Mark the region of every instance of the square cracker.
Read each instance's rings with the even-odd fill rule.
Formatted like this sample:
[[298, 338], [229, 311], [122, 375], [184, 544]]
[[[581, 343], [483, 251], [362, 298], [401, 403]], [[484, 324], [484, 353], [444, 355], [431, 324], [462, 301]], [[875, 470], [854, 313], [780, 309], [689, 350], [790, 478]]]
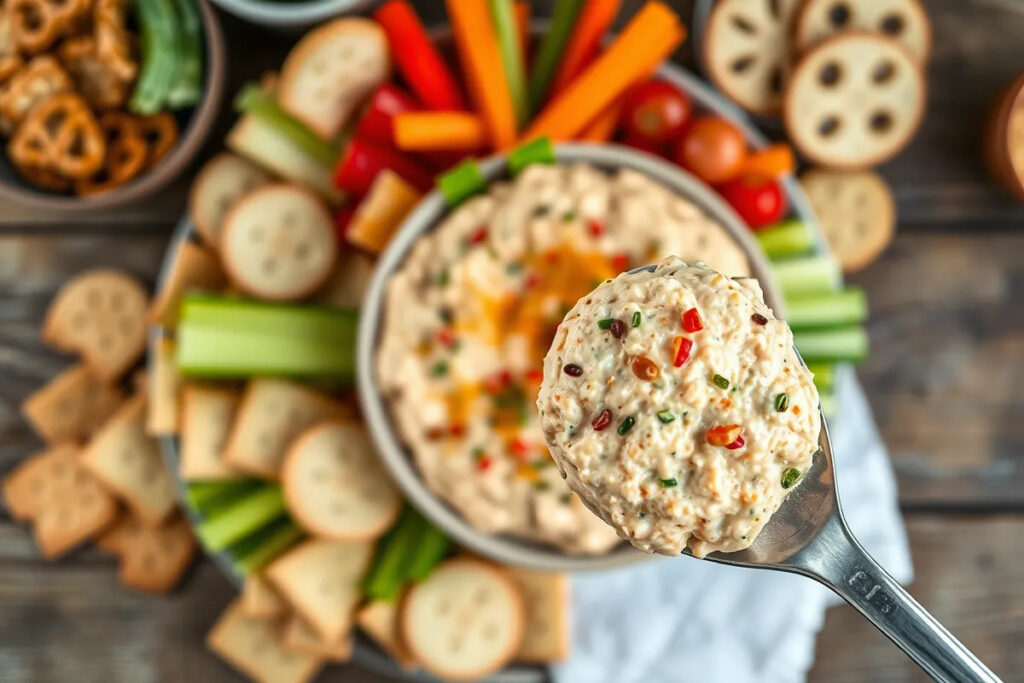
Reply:
[[280, 594], [266, 579], [259, 575], [250, 575], [245, 580], [241, 593], [241, 605], [243, 613], [248, 617], [257, 618], [272, 618], [284, 616], [288, 613], [288, 605]]
[[219, 259], [215, 253], [198, 244], [186, 240], [180, 244], [167, 275], [148, 312], [148, 319], [172, 330], [178, 322], [180, 303], [183, 296], [188, 291], [221, 291], [228, 282]]
[[178, 372], [175, 356], [175, 342], [169, 338], [161, 338], [154, 347], [151, 362], [152, 371], [144, 385], [148, 398], [148, 407], [146, 427], [147, 433], [154, 436], [171, 435], [177, 433], [179, 426], [179, 394], [181, 378]]
[[80, 464], [80, 451], [73, 444], [62, 444], [30, 457], [3, 480], [3, 494], [9, 509], [16, 518], [33, 522], [36, 541], [44, 557], [53, 559], [60, 556], [96, 534], [115, 520], [118, 513], [116, 501]]
[[253, 379], [247, 387], [224, 451], [224, 461], [238, 469], [262, 478], [277, 479], [286, 450], [294, 438], [311, 426], [321, 421], [346, 415], [346, 408], [320, 392], [303, 385], [281, 379]]
[[192, 384], [185, 387], [182, 393], [181, 409], [180, 474], [185, 481], [212, 480], [239, 477], [239, 471], [225, 462], [222, 454], [241, 399], [241, 392], [233, 389], [208, 385]]
[[514, 659], [531, 662], [548, 662], [564, 660], [569, 656], [571, 647], [570, 624], [569, 575], [509, 567], [507, 573], [520, 589], [523, 597], [526, 615], [523, 643]]
[[374, 542], [348, 542], [311, 539], [302, 543], [271, 563], [265, 571], [265, 575], [296, 612], [314, 628], [322, 640], [331, 643], [338, 643], [352, 628], [354, 610], [361, 596], [360, 583], [372, 557]]
[[404, 668], [410, 670], [417, 668], [417, 663], [414, 656], [405, 645], [402, 639], [398, 620], [400, 599], [393, 602], [378, 600], [372, 601], [360, 609], [356, 615], [356, 624], [366, 633]]
[[303, 683], [312, 680], [323, 664], [323, 659], [313, 655], [288, 651], [282, 645], [285, 622], [280, 619], [258, 619], [245, 616], [241, 608], [240, 599], [236, 599], [224, 612], [206, 638], [207, 647], [238, 670], [256, 681], [267, 683]]
[[96, 545], [119, 556], [120, 562], [118, 579], [126, 587], [149, 592], [166, 592], [173, 588], [187, 569], [195, 555], [197, 547], [188, 521], [179, 513], [160, 526], [152, 526], [144, 523], [135, 515], [129, 513], [123, 515], [113, 526], [97, 539]]
[[327, 281], [314, 298], [319, 303], [338, 308], [357, 308], [361, 305], [374, 271], [374, 258], [356, 249], [345, 249], [339, 254], [337, 262]]
[[31, 395], [22, 403], [21, 412], [37, 433], [49, 443], [85, 440], [112, 414], [124, 400], [124, 394], [116, 384], [102, 380], [83, 364], [77, 364], [65, 370]]
[[322, 657], [332, 662], [339, 663], [349, 661], [352, 655], [353, 641], [351, 632], [345, 633], [339, 641], [333, 642], [324, 641], [316, 631], [299, 616], [293, 614], [288, 620], [285, 627], [282, 642], [284, 648], [290, 651]]
[[82, 464], [106, 486], [123, 500], [146, 524], [158, 525], [171, 514], [176, 504], [173, 481], [163, 462], [158, 444], [145, 433], [146, 399], [145, 395], [136, 395], [123, 405], [104, 425], [85, 448]]

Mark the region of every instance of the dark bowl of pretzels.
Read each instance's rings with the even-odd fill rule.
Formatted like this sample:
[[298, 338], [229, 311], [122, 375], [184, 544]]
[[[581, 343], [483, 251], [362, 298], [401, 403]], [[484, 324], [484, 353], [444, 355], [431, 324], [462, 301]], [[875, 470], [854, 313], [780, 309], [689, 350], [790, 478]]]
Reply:
[[176, 177], [196, 155], [213, 126], [222, 98], [225, 76], [224, 40], [216, 17], [207, 0], [4, 0], [0, 5], [0, 196], [31, 206], [60, 211], [96, 209], [130, 202], [152, 194]]

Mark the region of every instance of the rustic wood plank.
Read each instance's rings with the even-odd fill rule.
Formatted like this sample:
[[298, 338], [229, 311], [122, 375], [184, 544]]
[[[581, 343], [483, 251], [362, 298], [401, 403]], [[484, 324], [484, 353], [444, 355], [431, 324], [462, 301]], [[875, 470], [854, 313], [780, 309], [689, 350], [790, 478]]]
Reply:
[[[910, 588], [912, 594], [1005, 681], [1024, 679], [1024, 648], [1020, 647], [1024, 634], [1024, 567], [1020, 560], [1020, 539], [1024, 533], [1024, 520], [1020, 516], [958, 517], [916, 515], [907, 519], [917, 576]], [[913, 664], [868, 622], [846, 605], [829, 610], [824, 628], [818, 640], [816, 662], [808, 681], [836, 683], [900, 683], [929, 680]]]

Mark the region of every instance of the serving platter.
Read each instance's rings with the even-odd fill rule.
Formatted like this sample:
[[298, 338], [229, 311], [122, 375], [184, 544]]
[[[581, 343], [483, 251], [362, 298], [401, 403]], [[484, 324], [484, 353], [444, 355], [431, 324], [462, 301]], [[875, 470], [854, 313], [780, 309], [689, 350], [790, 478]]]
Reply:
[[[671, 63], [665, 63], [656, 71], [656, 77], [675, 85], [690, 95], [697, 109], [726, 118], [742, 130], [748, 141], [753, 147], [762, 147], [768, 144], [768, 139], [755, 126], [746, 113], [717, 93], [705, 82], [689, 71]], [[378, 674], [401, 680], [434, 680], [424, 673], [405, 671], [366, 637], [357, 632], [351, 661]], [[800, 219], [809, 225], [815, 238], [814, 252], [818, 254], [827, 254], [827, 246], [807, 199], [793, 177], [782, 178], [782, 184], [788, 200], [789, 210], [788, 217]], [[203, 521], [187, 503], [185, 483], [178, 475], [179, 445], [177, 437], [169, 436], [160, 439], [165, 462], [175, 479], [178, 494], [192, 525]], [[164, 284], [176, 254], [184, 242], [196, 239], [197, 233], [191, 220], [187, 215], [182, 218], [173, 234], [163, 261], [157, 284], [158, 289]], [[498, 683], [530, 683], [546, 680], [546, 668], [539, 666], [513, 666], [508, 667], [489, 679]], [[235, 569], [228, 553], [222, 551], [207, 554], [235, 587], [240, 589], [244, 579]], [[149, 363], [155, 356], [155, 347], [167, 333], [160, 325], [152, 325], [149, 332]], [[437, 29], [431, 33], [443, 43], [449, 33], [443, 29]], [[544, 23], [534, 22], [530, 31], [536, 35], [543, 31]]]

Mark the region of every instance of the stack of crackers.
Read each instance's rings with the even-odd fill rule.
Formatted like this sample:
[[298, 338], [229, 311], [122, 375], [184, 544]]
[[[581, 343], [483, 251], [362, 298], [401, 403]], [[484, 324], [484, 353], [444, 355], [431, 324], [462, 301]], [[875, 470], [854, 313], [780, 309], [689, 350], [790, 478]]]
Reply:
[[887, 183], [869, 169], [892, 158], [909, 143], [920, 124], [926, 104], [925, 70], [931, 49], [931, 27], [920, 0], [720, 0], [711, 13], [707, 27], [704, 58], [711, 79], [722, 93], [749, 111], [760, 116], [782, 116], [789, 139], [801, 155], [818, 166], [800, 178], [831, 247], [846, 272], [857, 270], [871, 263], [891, 241], [895, 225], [894, 204]]
[[177, 509], [172, 478], [165, 468], [157, 443], [147, 432], [146, 378], [135, 377], [135, 386], [126, 390], [126, 375], [138, 361], [145, 347], [148, 294], [132, 276], [112, 270], [93, 270], [72, 279], [60, 291], [48, 309], [41, 335], [46, 343], [59, 350], [77, 354], [78, 362], [24, 400], [22, 414], [48, 446], [16, 467], [3, 481], [3, 498], [13, 517], [30, 523], [42, 555], [53, 560], [90, 540], [120, 559], [119, 579], [126, 587], [157, 592], [170, 591], [190, 564], [196, 549], [190, 527]]

